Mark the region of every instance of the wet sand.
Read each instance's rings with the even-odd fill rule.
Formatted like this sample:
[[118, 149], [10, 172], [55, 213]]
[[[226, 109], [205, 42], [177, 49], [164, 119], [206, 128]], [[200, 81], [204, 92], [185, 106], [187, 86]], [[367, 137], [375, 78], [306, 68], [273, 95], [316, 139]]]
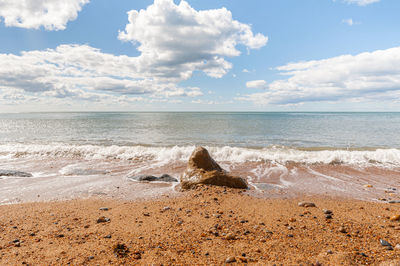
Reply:
[[[107, 199], [95, 197], [68, 201], [29, 203], [0, 206], [0, 265], [67, 265], [130, 265], [141, 264], [145, 265], [198, 264], [225, 264], [229, 258], [236, 263], [243, 263], [267, 265], [379, 265], [383, 262], [400, 261], [400, 249], [395, 248], [400, 242], [400, 221], [390, 221], [391, 216], [400, 214], [400, 205], [362, 201], [326, 196], [318, 196], [308, 197], [299, 195], [295, 198], [258, 198], [238, 190], [219, 188], [201, 187], [193, 191], [181, 192], [157, 199], [129, 201]], [[310, 201], [315, 203], [316, 207], [307, 208], [298, 206], [298, 201]], [[379, 239], [383, 239], [392, 244], [393, 250], [389, 250], [380, 244]], [[322, 209], [328, 209], [333, 212], [331, 220], [327, 218]], [[96, 222], [102, 215], [106, 218], [104, 223]], [[105, 206], [109, 210], [99, 210]], [[121, 244], [117, 250], [117, 244]]]

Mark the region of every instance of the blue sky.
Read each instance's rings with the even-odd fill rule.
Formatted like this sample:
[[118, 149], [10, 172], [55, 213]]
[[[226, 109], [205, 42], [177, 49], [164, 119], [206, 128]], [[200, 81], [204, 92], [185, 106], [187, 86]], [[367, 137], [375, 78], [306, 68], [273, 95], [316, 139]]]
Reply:
[[68, 1], [54, 0], [20, 1], [0, 0], [0, 112], [61, 111], [400, 111], [400, 0], [254, 0], [250, 1], [228, 0], [177, 1], [167, 0], [146, 1], [72, 0]]

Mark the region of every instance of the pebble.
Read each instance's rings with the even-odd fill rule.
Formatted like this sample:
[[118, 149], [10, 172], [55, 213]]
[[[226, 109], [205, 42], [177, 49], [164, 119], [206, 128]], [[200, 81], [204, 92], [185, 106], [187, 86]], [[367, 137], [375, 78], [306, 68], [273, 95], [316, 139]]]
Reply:
[[400, 219], [400, 215], [394, 215], [390, 217], [390, 220], [393, 221], [399, 221]]
[[108, 235], [104, 236], [104, 238], [109, 239], [111, 238], [111, 235]]
[[231, 263], [236, 262], [236, 258], [234, 257], [229, 257], [224, 261], [227, 263]]
[[367, 184], [363, 186], [367, 188], [371, 188], [374, 187], [370, 184]]
[[299, 201], [298, 206], [303, 207], [316, 207], [315, 203], [311, 202], [300, 202]]
[[326, 214], [325, 217], [327, 219], [332, 219], [332, 215], [330, 214]]
[[286, 235], [291, 238], [293, 237], [295, 237], [291, 234]]
[[233, 233], [230, 233], [226, 235], [226, 240], [235, 240], [236, 237], [235, 236]]
[[97, 223], [105, 223], [110, 221], [110, 219], [103, 216], [97, 219]]
[[294, 218], [290, 218], [289, 222], [296, 222], [296, 219]]
[[93, 260], [94, 258], [94, 256], [89, 256], [88, 258], [89, 260]]
[[327, 254], [333, 254], [333, 251], [331, 250], [327, 250]]
[[380, 239], [380, 244], [383, 246], [385, 246], [390, 247], [388, 246], [392, 247], [392, 245], [388, 242], [386, 240]]
[[326, 214], [332, 214], [333, 212], [332, 211], [327, 209], [323, 209], [323, 213]]
[[400, 203], [400, 200], [391, 200], [387, 203], [394, 204]]
[[400, 244], [397, 244], [395, 247], [395, 249], [400, 249]]
[[98, 210], [103, 211], [107, 211], [110, 209], [106, 207], [102, 207]]
[[143, 213], [144, 216], [149, 217], [151, 215], [148, 213]]
[[339, 228], [339, 232], [342, 233], [347, 233], [346, 229], [342, 226], [340, 227]]
[[168, 206], [167, 206], [165, 207], [164, 207], [162, 211], [164, 212], [169, 210], [172, 208]]

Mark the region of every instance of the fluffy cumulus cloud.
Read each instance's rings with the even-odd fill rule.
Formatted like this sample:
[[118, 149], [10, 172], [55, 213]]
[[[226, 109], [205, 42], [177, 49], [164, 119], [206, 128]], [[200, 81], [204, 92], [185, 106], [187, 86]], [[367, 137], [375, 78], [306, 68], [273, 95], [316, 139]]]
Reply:
[[0, 54], [0, 89], [7, 90], [14, 89], [19, 92], [23, 91], [34, 94], [58, 98], [76, 98], [90, 100], [95, 100], [112, 95], [143, 95], [147, 94], [156, 97], [185, 96], [198, 96], [202, 94], [199, 88], [181, 88], [176, 86], [176, 78], [153, 78], [150, 73], [142, 69], [137, 57], [119, 56], [103, 53], [98, 49], [85, 45], [62, 45], [54, 49], [50, 49], [42, 51], [35, 51], [23, 52], [19, 55], [7, 54]]
[[345, 55], [322, 60], [309, 61], [296, 63], [292, 63], [276, 68], [285, 76], [289, 78], [274, 81], [265, 87], [265, 91], [244, 96], [238, 99], [252, 101], [258, 104], [277, 104], [281, 105], [292, 104], [298, 104], [306, 102], [327, 101], [333, 102], [351, 100], [349, 101], [388, 100], [393, 101], [400, 100], [400, 47], [397, 47], [389, 49], [363, 53], [356, 55]]
[[344, 0], [344, 2], [351, 4], [356, 4], [360, 6], [364, 6], [374, 3], [381, 1], [379, 0]]
[[267, 42], [268, 38], [261, 34], [253, 34], [250, 26], [239, 22], [233, 19], [231, 12], [224, 8], [212, 10], [195, 11], [186, 1], [181, 1], [179, 5], [175, 4], [173, 0], [155, 0], [153, 5], [144, 10], [128, 12], [129, 22], [124, 31], [120, 32], [119, 39], [138, 44], [138, 50], [142, 53], [139, 59], [144, 67], [151, 68], [154, 75], [161, 76], [173, 76], [183, 79], [189, 78], [195, 70], [204, 71], [208, 76], [219, 78], [226, 74], [232, 67], [231, 63], [227, 61], [226, 57], [240, 56], [240, 51], [236, 48], [239, 44], [251, 49], [257, 49], [263, 47]]
[[[180, 87], [179, 83], [190, 78], [194, 71], [201, 71], [210, 77], [219, 78], [226, 74], [233, 65], [225, 58], [241, 55], [237, 47], [241, 45], [246, 49], [257, 49], [267, 44], [267, 36], [253, 33], [250, 26], [232, 19], [232, 14], [224, 8], [215, 10], [196, 11], [183, 0], [178, 6], [171, 0], [156, 0], [147, 9], [138, 11], [134, 10], [129, 12], [129, 24], [118, 34], [121, 40], [138, 44], [139, 56], [133, 57], [108, 54], [87, 45], [62, 45], [54, 49], [23, 52], [19, 55], [7, 54], [0, 54], [0, 90], [7, 91], [11, 89], [27, 92], [35, 96], [42, 95], [59, 99], [68, 98], [92, 99], [96, 100], [111, 97], [127, 98], [144, 96], [150, 99], [158, 99], [181, 96], [194, 97], [203, 95], [198, 87]], [[87, 1], [73, 1], [54, 1], [54, 3], [64, 3], [66, 8], [75, 3], [76, 10]], [[62, 27], [53, 21], [50, 27]], [[52, 1], [38, 1], [39, 4]], [[27, 23], [22, 19], [17, 23]], [[36, 26], [41, 24], [31, 22]]]
[[0, 19], [3, 18], [5, 25], [8, 26], [18, 27], [32, 29], [36, 29], [43, 27], [48, 30], [64, 30], [68, 22], [76, 19], [79, 11], [81, 11], [82, 7], [90, 1], [88, 0], [0, 0]]

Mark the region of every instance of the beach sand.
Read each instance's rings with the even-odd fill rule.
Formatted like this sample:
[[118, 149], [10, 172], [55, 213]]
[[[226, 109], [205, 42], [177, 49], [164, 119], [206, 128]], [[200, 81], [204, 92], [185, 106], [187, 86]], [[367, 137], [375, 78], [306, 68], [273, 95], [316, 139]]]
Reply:
[[[400, 263], [400, 249], [396, 248], [400, 241], [400, 222], [388, 219], [400, 213], [400, 205], [368, 202], [341, 198], [317, 197], [283, 198], [277, 199], [253, 197], [240, 190], [201, 186], [195, 190], [178, 193], [178, 196], [164, 196], [158, 199], [134, 201], [117, 201], [109, 199], [95, 198], [55, 202], [29, 203], [0, 206], [0, 265], [19, 265], [23, 264], [36, 265], [120, 265], [223, 264], [227, 262], [269, 265], [381, 265], [400, 265], [391, 263]], [[316, 207], [301, 207], [297, 205], [301, 200], [315, 203]], [[381, 238], [392, 244], [392, 251], [379, 243]], [[323, 209], [332, 210], [331, 219], [327, 219]], [[99, 218], [105, 216], [104, 222], [98, 222]]]

